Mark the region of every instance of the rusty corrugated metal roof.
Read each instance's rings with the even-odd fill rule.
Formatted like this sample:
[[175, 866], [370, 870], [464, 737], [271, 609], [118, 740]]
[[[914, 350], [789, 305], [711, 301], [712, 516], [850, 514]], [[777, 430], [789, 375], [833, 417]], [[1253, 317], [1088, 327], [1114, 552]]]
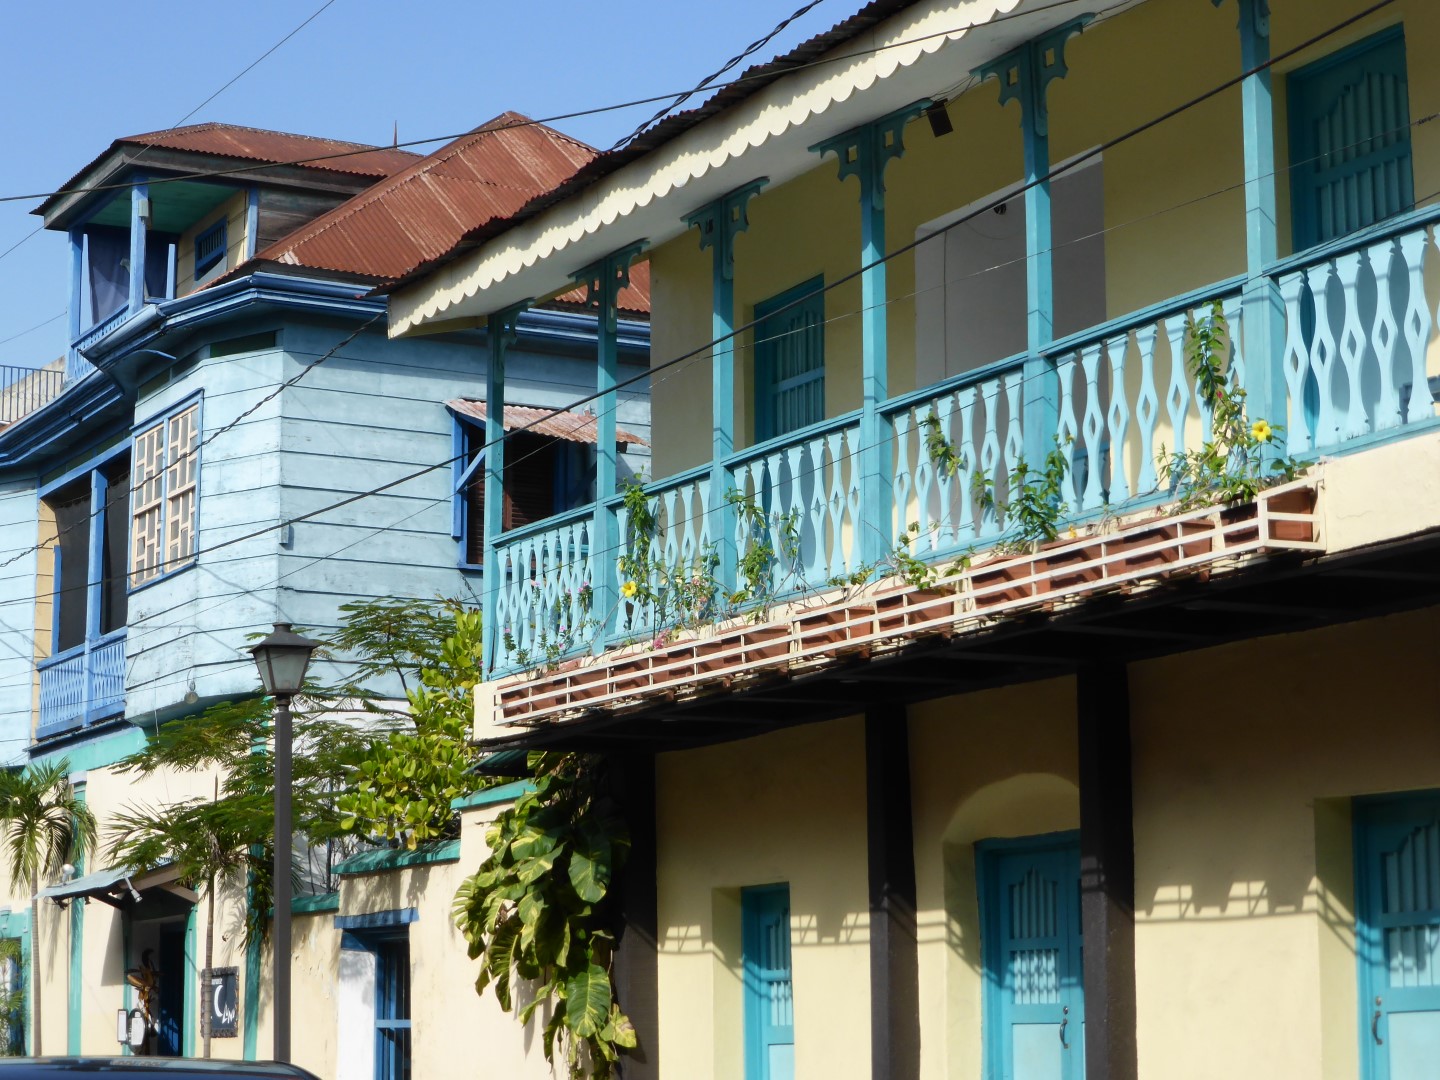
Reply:
[[[508, 111], [377, 184], [257, 253], [253, 260], [226, 276], [242, 273], [260, 263], [335, 271], [375, 282], [391, 281], [449, 249], [465, 232], [512, 213], [540, 193], [554, 187], [595, 156], [594, 149], [547, 126]], [[649, 313], [648, 270], [620, 297], [626, 311]], [[584, 297], [578, 291], [568, 302], [578, 304]]]
[[211, 122], [130, 136], [116, 140], [117, 144], [134, 144], [275, 163], [298, 163], [308, 167], [356, 175], [380, 178], [390, 176], [415, 163], [421, 156], [408, 150]]
[[916, 0], [873, 0], [856, 13], [783, 54], [744, 70], [737, 78], [694, 109], [671, 114], [614, 151], [601, 152], [562, 183], [532, 199], [509, 216], [484, 223], [462, 235], [449, 250], [416, 267], [380, 291], [389, 293], [459, 258], [487, 240], [565, 200], [626, 165], [669, 142], [709, 118], [749, 98], [794, 69], [810, 64], [834, 49], [916, 2]]
[[[597, 425], [595, 415], [583, 412], [565, 411], [523, 406], [505, 403], [503, 419], [505, 431], [512, 431], [523, 427], [529, 432], [575, 442], [594, 444], [597, 439]], [[486, 402], [467, 399], [456, 399], [446, 403], [450, 409], [481, 422], [487, 421]], [[616, 439], [619, 444], [648, 445], [644, 439], [617, 426]]]
[[[272, 164], [290, 164], [348, 175], [378, 179], [390, 176], [415, 163], [421, 156], [411, 151], [213, 122], [120, 137], [60, 187], [59, 192], [67, 192], [79, 187], [85, 178], [108, 158], [125, 146], [153, 147]], [[43, 215], [51, 205], [65, 196], [56, 193], [45, 200], [33, 213]]]

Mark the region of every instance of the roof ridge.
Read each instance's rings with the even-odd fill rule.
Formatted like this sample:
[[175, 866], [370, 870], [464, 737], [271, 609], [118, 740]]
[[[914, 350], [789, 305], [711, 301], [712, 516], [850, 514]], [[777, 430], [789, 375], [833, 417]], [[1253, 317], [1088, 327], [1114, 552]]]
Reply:
[[343, 146], [359, 150], [403, 153], [422, 160], [427, 156], [418, 152], [396, 146], [387, 146], [356, 141], [217, 121], [207, 121], [196, 124], [179, 126], [124, 136], [114, 141], [122, 143], [181, 133], [211, 130], [222, 130], [248, 132], [259, 134], [274, 135], [311, 142]]
[[[395, 173], [378, 181], [313, 221], [281, 237], [251, 258], [256, 260], [277, 261], [265, 258], [266, 253], [282, 247], [292, 252], [301, 244], [308, 243], [342, 225], [369, 207], [381, 201], [391, 193], [427, 174], [437, 166], [456, 157], [485, 137], [516, 127], [539, 128], [542, 135], [582, 150], [593, 160], [598, 151], [584, 142], [512, 110], [506, 110]], [[498, 190], [512, 191], [521, 197], [522, 206], [531, 197], [524, 188], [483, 177], [442, 176], [437, 179], [489, 187]], [[291, 236], [300, 231], [309, 231], [303, 239], [286, 247]]]

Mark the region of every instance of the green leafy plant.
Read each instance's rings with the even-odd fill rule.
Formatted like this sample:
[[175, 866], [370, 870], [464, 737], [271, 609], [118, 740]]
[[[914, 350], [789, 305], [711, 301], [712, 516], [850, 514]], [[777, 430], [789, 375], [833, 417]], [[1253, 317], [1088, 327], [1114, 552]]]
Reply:
[[476, 993], [492, 988], [500, 1007], [528, 1024], [541, 1004], [550, 1006], [543, 1031], [543, 1049], [548, 1062], [563, 1061], [570, 1077], [613, 1078], [621, 1052], [637, 1045], [636, 1032], [616, 1001], [611, 976], [615, 938], [611, 888], [629, 843], [623, 820], [606, 792], [606, 779], [598, 758], [572, 754], [531, 753], [533, 788], [500, 814], [485, 836], [491, 855], [458, 889], [452, 914], [468, 943], [470, 957], [481, 961]]
[[954, 476], [962, 463], [961, 456], [954, 443], [944, 433], [941, 421], [936, 410], [933, 406], [920, 423], [923, 433], [926, 454], [944, 476]]
[[744, 545], [737, 558], [737, 578], [740, 586], [728, 598], [731, 609], [751, 607], [750, 617], [757, 622], [763, 621], [769, 608], [780, 594], [803, 581], [800, 559], [800, 515], [797, 510], [768, 512], [752, 497], [731, 489], [726, 495], [727, 502], [734, 507]]
[[1303, 470], [1293, 458], [1274, 454], [1272, 447], [1283, 434], [1283, 428], [1262, 418], [1251, 421], [1247, 417], [1246, 394], [1224, 362], [1229, 350], [1229, 328], [1218, 300], [1200, 318], [1187, 314], [1186, 335], [1186, 364], [1195, 380], [1197, 396], [1210, 413], [1211, 433], [1198, 450], [1170, 453], [1162, 446], [1156, 459], [1163, 482], [1179, 496], [1181, 509], [1252, 501], [1262, 487], [1293, 479]]
[[1061, 498], [1068, 465], [1063, 445], [1057, 437], [1054, 448], [1047, 454], [1041, 468], [1033, 468], [1022, 456], [1009, 471], [1006, 494], [997, 497], [994, 481], [981, 470], [977, 470], [972, 480], [972, 494], [982, 513], [993, 513], [1002, 523], [1007, 533], [993, 549], [1002, 554], [1018, 554], [1034, 550], [1038, 545], [1058, 538], [1061, 520], [1070, 508]]
[[0, 941], [0, 974], [6, 977], [0, 978], [0, 1057], [19, 1057], [25, 1055], [24, 1036], [24, 1016], [26, 997], [23, 988], [23, 952], [20, 939], [3, 937]]
[[920, 589], [934, 588], [942, 579], [959, 575], [971, 566], [974, 550], [966, 550], [944, 567], [938, 563], [929, 562], [915, 555], [911, 547], [920, 537], [920, 526], [918, 522], [911, 522], [904, 533], [898, 536], [894, 547], [885, 563], [892, 574], [899, 577], [912, 587]]
[[[55, 875], [66, 862], [76, 862], [96, 843], [96, 824], [93, 814], [69, 783], [69, 760], [46, 763], [31, 763], [22, 770], [0, 772], [0, 840], [5, 852], [5, 867], [12, 882], [23, 882], [30, 893], [31, 955], [40, 955], [38, 938], [40, 926], [38, 892], [41, 878]], [[41, 1054], [41, 1004], [39, 994], [30, 997], [33, 1040], [32, 1054]]]

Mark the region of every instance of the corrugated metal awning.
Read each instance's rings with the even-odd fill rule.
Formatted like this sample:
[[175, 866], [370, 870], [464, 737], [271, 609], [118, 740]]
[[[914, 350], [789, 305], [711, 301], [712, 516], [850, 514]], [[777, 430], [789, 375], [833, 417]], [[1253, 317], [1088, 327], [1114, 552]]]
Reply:
[[[508, 404], [504, 408], [504, 427], [507, 432], [522, 429], [532, 433], [575, 442], [594, 444], [597, 440], [597, 428], [596, 417], [590, 413], [556, 410]], [[447, 407], [457, 414], [482, 423], [487, 420], [486, 402], [466, 399], [457, 399], [447, 402]], [[617, 427], [616, 440], [619, 444], [648, 445], [640, 436]]]

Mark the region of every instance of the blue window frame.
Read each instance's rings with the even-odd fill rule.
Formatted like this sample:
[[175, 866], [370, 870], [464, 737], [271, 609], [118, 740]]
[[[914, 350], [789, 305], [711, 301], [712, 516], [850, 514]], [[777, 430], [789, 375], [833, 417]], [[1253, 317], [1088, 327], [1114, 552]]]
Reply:
[[1397, 26], [1293, 73], [1287, 78], [1294, 247], [1298, 251], [1356, 231], [1412, 208], [1414, 197], [1405, 43], [1402, 28]]
[[1357, 916], [1356, 950], [1359, 967], [1361, 1051], [1365, 1080], [1404, 1080], [1432, 1076], [1440, 1059], [1440, 791], [1418, 795], [1357, 801], [1354, 812]]
[[760, 443], [825, 419], [824, 372], [824, 304], [823, 277], [817, 277], [755, 306], [755, 440]]
[[985, 841], [978, 845], [982, 955], [985, 977], [983, 1042], [987, 1076], [1012, 1080], [1084, 1080], [1083, 1024], [1084, 1012], [1081, 942], [1078, 836], [1072, 832], [1013, 840]]
[[[590, 499], [590, 483], [594, 473], [592, 445], [522, 431], [507, 434], [505, 452], [505, 500], [501, 517], [503, 530], [519, 528], [585, 504]], [[484, 469], [483, 450], [487, 436], [483, 426], [457, 414], [455, 418], [455, 481], [453, 535], [460, 544], [460, 565], [479, 568], [484, 560]]]
[[794, 1080], [793, 983], [791, 958], [789, 885], [784, 884], [742, 889], [741, 899], [745, 1013], [744, 1017], [746, 1080]]
[[196, 235], [194, 242], [195, 277], [199, 279], [223, 260], [227, 249], [227, 237], [226, 222], [223, 218]]

